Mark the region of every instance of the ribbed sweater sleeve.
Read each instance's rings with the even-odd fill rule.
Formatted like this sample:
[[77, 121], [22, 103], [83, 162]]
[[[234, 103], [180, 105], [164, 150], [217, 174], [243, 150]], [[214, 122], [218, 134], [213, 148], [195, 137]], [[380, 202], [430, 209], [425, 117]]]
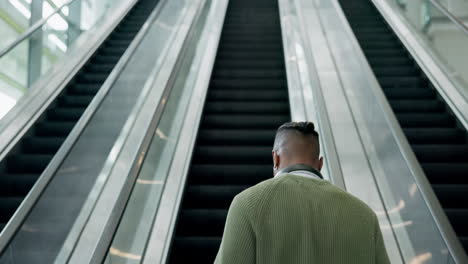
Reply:
[[256, 254], [255, 243], [255, 235], [251, 221], [248, 217], [248, 205], [242, 201], [239, 197], [236, 197], [231, 204], [228, 214], [225, 226], [224, 233], [218, 254], [215, 261], [216, 264], [236, 264], [240, 263], [247, 264], [255, 263]]

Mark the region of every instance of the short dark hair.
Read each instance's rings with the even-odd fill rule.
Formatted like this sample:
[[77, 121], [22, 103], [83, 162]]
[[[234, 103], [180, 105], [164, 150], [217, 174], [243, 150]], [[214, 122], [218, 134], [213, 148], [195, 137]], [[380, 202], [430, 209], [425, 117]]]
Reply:
[[315, 146], [313, 150], [314, 156], [319, 156], [320, 148], [319, 139], [318, 141], [319, 134], [315, 129], [314, 122], [287, 122], [280, 126], [277, 131], [276, 134], [273, 149], [273, 151], [279, 151], [281, 147], [291, 136], [295, 134], [297, 135], [306, 137], [311, 136], [315, 139], [314, 142]]
[[285, 123], [279, 127], [276, 134], [286, 130], [294, 130], [299, 132], [304, 135], [313, 135], [317, 137], [319, 136], [318, 132], [315, 130], [315, 126], [313, 122], [288, 122], [286, 123]]

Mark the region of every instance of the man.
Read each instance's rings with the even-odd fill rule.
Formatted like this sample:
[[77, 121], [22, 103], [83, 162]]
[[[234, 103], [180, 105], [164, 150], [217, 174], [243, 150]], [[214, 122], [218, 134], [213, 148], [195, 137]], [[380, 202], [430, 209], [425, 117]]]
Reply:
[[319, 155], [319, 146], [318, 135], [312, 122], [291, 122], [283, 125], [278, 129], [273, 147], [274, 178], [260, 183], [244, 191], [235, 197], [229, 210], [222, 241], [215, 263], [222, 264], [234, 263], [245, 264], [253, 263], [266, 264], [280, 263], [284, 264], [309, 263], [331, 264], [338, 263], [354, 264], [381, 263], [390, 263], [384, 245], [378, 221], [373, 211], [360, 200], [322, 179], [320, 172], [324, 161]]

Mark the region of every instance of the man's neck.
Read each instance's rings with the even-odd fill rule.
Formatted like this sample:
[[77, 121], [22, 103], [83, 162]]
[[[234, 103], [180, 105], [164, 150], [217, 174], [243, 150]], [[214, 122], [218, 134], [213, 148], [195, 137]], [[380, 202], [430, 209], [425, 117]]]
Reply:
[[288, 166], [281, 169], [275, 174], [275, 177], [279, 175], [289, 173], [295, 171], [306, 171], [314, 174], [323, 179], [323, 177], [319, 171], [315, 168], [309, 165], [303, 164], [293, 164], [295, 165]]

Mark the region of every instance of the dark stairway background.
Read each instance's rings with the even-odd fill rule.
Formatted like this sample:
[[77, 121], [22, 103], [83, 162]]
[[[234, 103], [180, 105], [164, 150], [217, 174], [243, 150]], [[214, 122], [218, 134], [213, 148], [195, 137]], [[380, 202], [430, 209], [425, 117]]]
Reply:
[[0, 163], [0, 231], [2, 230], [22, 201], [51, 160], [112, 70], [154, 8], [158, 0], [140, 0], [126, 16], [92, 57], [45, 112], [18, 143], [14, 148]]
[[243, 190], [261, 181], [272, 177], [272, 161], [271, 152], [276, 130], [280, 125], [290, 119], [286, 77], [283, 54], [281, 32], [277, 0], [231, 0], [229, 4], [211, 80], [188, 180], [185, 194], [171, 251], [170, 263], [213, 263], [220, 244], [228, 208], [234, 196]]
[[468, 247], [468, 136], [464, 128], [458, 124], [457, 120], [402, 44], [398, 38], [387, 24], [370, 0], [340, 0], [342, 7], [355, 34], [404, 132], [425, 173], [466, 251]]

